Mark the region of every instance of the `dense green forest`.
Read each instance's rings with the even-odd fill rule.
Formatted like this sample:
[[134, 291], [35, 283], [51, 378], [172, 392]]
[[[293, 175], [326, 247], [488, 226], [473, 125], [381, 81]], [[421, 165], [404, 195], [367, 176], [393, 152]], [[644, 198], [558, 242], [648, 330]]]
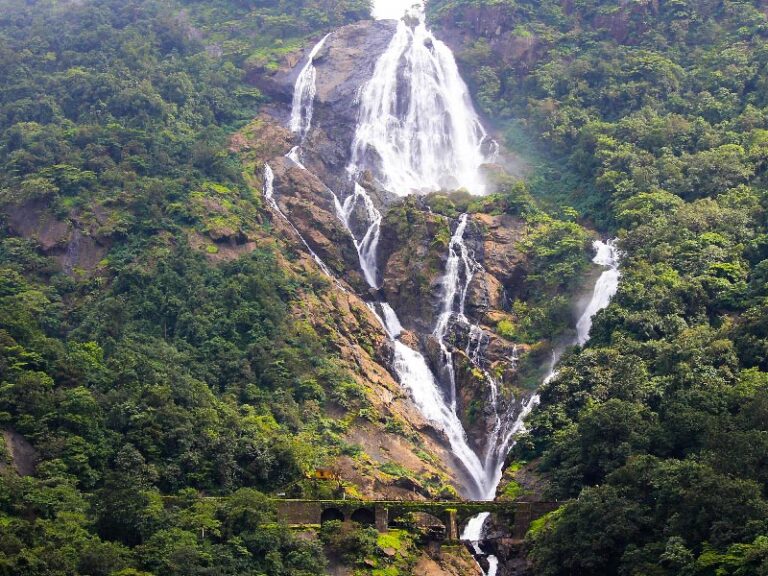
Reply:
[[466, 35], [460, 57], [486, 114], [504, 120], [513, 146], [532, 145], [549, 154], [534, 162], [534, 190], [572, 203], [586, 217], [619, 234], [623, 254], [621, 287], [611, 306], [596, 317], [589, 346], [568, 353], [557, 377], [541, 391], [542, 404], [529, 421], [529, 434], [517, 447], [515, 458], [538, 459], [540, 472], [550, 479], [550, 497], [574, 500], [536, 528], [529, 537], [536, 575], [747, 575], [768, 573], [768, 288], [768, 194], [766, 190], [768, 103], [766, 99], [768, 22], [765, 2], [703, 0], [617, 3], [608, 1], [556, 2], [435, 0], [432, 16], [446, 28]]
[[[270, 506], [258, 490], [269, 492], [293, 484], [332, 452], [346, 449], [338, 439], [340, 422], [322, 417], [321, 403], [350, 406], [362, 403], [361, 394], [311, 327], [288, 313], [302, 299], [328, 288], [327, 283], [291, 273], [270, 241], [235, 262], [212, 267], [189, 243], [190, 234], [268, 233], [269, 223], [259, 217], [259, 199], [245, 183], [236, 155], [227, 152], [227, 136], [254, 117], [264, 97], [243, 81], [250, 69], [269, 65], [289, 43], [299, 43], [319, 25], [334, 27], [368, 14], [366, 2], [336, 1], [177, 4], [153, 1], [26, 2], [0, 1], [0, 245], [0, 429], [12, 428], [33, 444], [40, 460], [34, 477], [0, 473], [0, 575], [266, 574], [289, 575], [325, 573], [319, 545], [298, 539], [282, 527], [264, 528], [272, 519]], [[94, 252], [89, 268], [74, 266], [53, 245], [44, 256], [37, 243], [8, 233], [8, 226], [54, 234], [57, 220], [70, 222], [61, 237], [72, 245], [71, 229], [81, 230], [80, 252]], [[225, 216], [202, 209], [211, 198], [223, 198]], [[5, 471], [10, 448], [0, 437], [0, 472]], [[201, 499], [202, 494], [234, 494], [226, 503]], [[164, 506], [163, 496], [175, 494], [176, 506]], [[242, 17], [248, 27], [226, 25]]]

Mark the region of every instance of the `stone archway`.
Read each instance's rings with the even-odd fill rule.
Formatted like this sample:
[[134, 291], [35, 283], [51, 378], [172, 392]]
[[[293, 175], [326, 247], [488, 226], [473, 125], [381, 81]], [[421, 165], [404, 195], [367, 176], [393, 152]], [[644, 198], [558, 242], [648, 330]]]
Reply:
[[360, 508], [354, 511], [353, 511], [350, 517], [351, 520], [365, 526], [374, 526], [376, 522], [376, 518], [374, 510], [369, 508]]
[[320, 523], [323, 524], [330, 521], [342, 521], [346, 520], [342, 511], [336, 508], [327, 508], [322, 511], [320, 519]]

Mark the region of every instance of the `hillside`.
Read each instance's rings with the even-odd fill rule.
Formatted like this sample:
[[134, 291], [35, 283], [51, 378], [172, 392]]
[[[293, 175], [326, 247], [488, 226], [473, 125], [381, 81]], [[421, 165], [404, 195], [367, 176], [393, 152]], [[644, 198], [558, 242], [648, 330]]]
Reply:
[[[264, 197], [263, 163], [289, 151], [292, 137], [267, 111], [277, 111], [287, 97], [268, 80], [280, 70], [295, 67], [309, 36], [316, 36], [318, 9], [328, 30], [366, 16], [368, 7], [356, 2], [271, 4], [262, 8], [141, 1], [132, 3], [32, 4], [7, 2], [1, 7], [0, 48], [4, 87], [0, 101], [2, 249], [0, 404], [2, 571], [11, 574], [324, 574], [318, 541], [306, 541], [282, 527], [265, 528], [274, 518], [264, 495], [307, 497], [456, 498], [466, 482], [442, 431], [417, 411], [390, 368], [392, 345], [367, 305], [354, 250], [333, 216], [302, 194], [318, 195], [320, 183], [287, 166], [276, 177], [292, 182], [280, 202], [296, 224], [281, 220]], [[424, 203], [407, 201], [388, 213], [381, 233], [385, 283], [398, 310], [411, 312], [410, 328], [426, 330], [437, 312], [416, 299], [430, 292], [436, 304], [453, 221], [464, 211], [473, 213], [472, 242], [487, 254], [488, 271], [473, 289], [472, 305], [497, 340], [494, 370], [504, 377], [506, 410], [514, 411], [539, 368], [535, 353], [520, 373], [504, 367], [513, 340], [521, 342], [520, 356], [534, 343], [545, 356], [548, 337], [570, 324], [567, 297], [548, 298], [578, 288], [578, 273], [586, 264], [587, 233], [574, 223], [556, 220], [539, 210], [523, 186], [501, 179], [498, 194], [479, 202], [464, 195], [436, 195]], [[468, 365], [461, 371], [462, 418], [480, 448], [491, 423], [481, 407], [485, 377]], [[541, 292], [529, 293], [520, 275], [544, 273], [558, 264], [570, 270]], [[296, 233], [301, 230], [341, 280], [327, 279]], [[501, 282], [525, 305], [514, 317], [501, 308]], [[432, 562], [406, 542], [406, 565]], [[340, 482], [318, 482], [311, 477], [325, 467], [333, 469]], [[562, 243], [553, 252], [541, 252], [533, 237]], [[225, 505], [205, 498], [213, 494], [231, 496]], [[331, 255], [345, 243], [347, 254]]]
[[[768, 282], [766, 41], [768, 5], [761, 1], [686, 0], [615, 3], [604, 1], [430, 0], [426, 27], [412, 12], [403, 23], [372, 19], [368, 0], [156, 1], [0, 2], [0, 574], [117, 576], [204, 575], [442, 575], [495, 574], [570, 575], [752, 575], [768, 571]], [[465, 540], [487, 539], [477, 564], [464, 546], [432, 546], [415, 517], [388, 534], [350, 523], [294, 530], [277, 522], [272, 498], [479, 499], [496, 497], [514, 500], [557, 500], [566, 504], [534, 524], [525, 541], [508, 545], [509, 527], [498, 517]], [[619, 292], [592, 317], [587, 303], [608, 264], [590, 265], [594, 240], [618, 237]], [[577, 333], [576, 320], [586, 316], [592, 328], [587, 340]]]

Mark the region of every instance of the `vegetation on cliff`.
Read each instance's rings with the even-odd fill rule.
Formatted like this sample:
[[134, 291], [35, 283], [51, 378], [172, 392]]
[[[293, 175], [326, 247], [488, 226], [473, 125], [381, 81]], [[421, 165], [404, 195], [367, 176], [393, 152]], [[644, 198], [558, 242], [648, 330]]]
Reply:
[[[557, 378], [542, 389], [542, 404], [529, 421], [530, 432], [517, 449], [518, 458], [540, 458], [539, 470], [551, 480], [551, 497], [576, 499], [530, 534], [535, 574], [722, 574], [760, 574], [768, 567], [768, 469], [765, 458], [768, 447], [766, 336], [766, 168], [766, 4], [758, 1], [697, 1], [617, 3], [598, 0], [575, 3], [547, 2], [434, 0], [433, 16], [464, 48], [459, 54], [485, 111], [510, 126], [510, 140], [520, 142], [523, 133], [544, 153], [534, 176], [536, 192], [563, 195], [585, 216], [618, 233], [623, 251], [621, 289], [611, 306], [596, 318], [588, 347], [570, 352]], [[558, 163], [571, 173], [562, 178], [550, 168]]]
[[[259, 8], [231, 7], [214, 13], [197, 4], [169, 4], [155, 1], [60, 3], [7, 1], [0, 6], [0, 213], [0, 430], [24, 437], [34, 449], [35, 476], [18, 477], [10, 471], [25, 464], [5, 446], [0, 453], [0, 574], [323, 574], [320, 545], [298, 539], [283, 528], [262, 529], [271, 519], [270, 507], [258, 491], [284, 490], [335, 453], [352, 450], [341, 438], [345, 423], [320, 407], [333, 406], [342, 412], [366, 408], [364, 393], [338, 361], [337, 353], [296, 310], [329, 288], [325, 280], [292, 271], [290, 250], [280, 254], [235, 154], [226, 151], [229, 134], [254, 117], [263, 97], [243, 81], [255, 64], [241, 52], [281, 48], [274, 35], [297, 39], [317, 30], [313, 19], [329, 2], [266, 2]], [[329, 27], [366, 14], [365, 3], [338, 1], [323, 19]], [[225, 20], [246, 12], [269, 37], [225, 26]], [[201, 492], [234, 494], [226, 506], [213, 505], [197, 496]], [[202, 238], [209, 258], [189, 246]], [[275, 30], [276, 14], [294, 23]], [[164, 505], [163, 494], [180, 495], [173, 506]]]

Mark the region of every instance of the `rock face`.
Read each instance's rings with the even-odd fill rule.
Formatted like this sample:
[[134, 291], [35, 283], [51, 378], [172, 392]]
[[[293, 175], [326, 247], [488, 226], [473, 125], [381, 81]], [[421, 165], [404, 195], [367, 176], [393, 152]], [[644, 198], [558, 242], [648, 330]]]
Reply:
[[94, 208], [93, 221], [88, 222], [79, 214], [73, 213], [65, 220], [55, 217], [46, 199], [33, 199], [20, 204], [7, 207], [9, 229], [12, 233], [25, 238], [35, 240], [43, 253], [53, 257], [64, 272], [70, 275], [90, 276], [95, 273], [111, 244], [109, 237], [102, 234], [100, 230], [100, 211]]
[[[303, 146], [304, 153], [303, 162], [309, 170], [321, 178], [325, 184], [338, 193], [346, 195], [351, 185], [345, 171], [350, 159], [351, 146], [358, 118], [357, 94], [361, 86], [371, 78], [378, 57], [386, 48], [395, 33], [396, 21], [364, 21], [340, 28], [332, 33], [314, 59], [314, 64], [317, 70], [316, 94], [313, 117], [313, 128]], [[274, 115], [282, 124], [287, 124], [294, 87], [298, 76], [313, 46], [308, 46], [304, 54], [287, 62], [288, 66], [271, 76], [253, 75], [251, 80], [274, 99], [284, 104], [272, 110]]]
[[379, 246], [379, 265], [383, 276], [382, 292], [398, 314], [405, 328], [424, 334], [432, 333], [439, 308], [442, 287], [440, 283], [444, 270], [450, 234], [450, 220], [442, 216], [428, 212], [420, 198], [411, 196], [388, 208], [382, 224]]
[[29, 476], [34, 474], [36, 466], [40, 459], [38, 454], [26, 438], [12, 429], [0, 430], [0, 467], [0, 474], [10, 466], [19, 476]]
[[333, 193], [312, 173], [297, 166], [290, 160], [284, 157], [279, 157], [270, 162], [275, 178], [274, 192], [277, 203], [281, 210], [298, 230], [309, 245], [336, 275], [346, 277], [349, 282], [356, 286], [362, 286], [363, 281], [357, 269], [358, 256], [352, 238], [337, 216]]

